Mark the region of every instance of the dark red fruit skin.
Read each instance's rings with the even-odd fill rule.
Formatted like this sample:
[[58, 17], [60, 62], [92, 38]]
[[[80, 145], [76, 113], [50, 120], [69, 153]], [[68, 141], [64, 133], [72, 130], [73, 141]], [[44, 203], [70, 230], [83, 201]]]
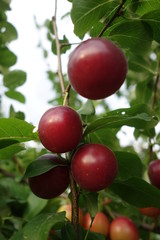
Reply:
[[80, 187], [89, 191], [99, 191], [106, 188], [107, 187], [112, 183], [116, 176], [118, 169], [118, 165], [115, 156], [111, 150], [105, 146], [101, 144], [87, 144], [78, 149], [74, 155], [71, 164], [71, 169], [73, 177]]
[[82, 123], [80, 117], [77, 112], [72, 109], [72, 108], [65, 106], [59, 106], [52, 108], [45, 112], [41, 118], [39, 123], [38, 130], [39, 137], [41, 142], [44, 146], [47, 149], [52, 152], [57, 153], [61, 153], [68, 152], [72, 150], [77, 146], [81, 139], [82, 135]]
[[153, 160], [155, 161], [151, 161], [148, 167], [148, 175], [151, 182], [151, 184], [160, 189], [160, 160]]
[[44, 199], [50, 199], [58, 196], [64, 192], [67, 188], [69, 184], [69, 174], [68, 167], [63, 165], [61, 164], [63, 164], [61, 160], [58, 156], [51, 154], [45, 154], [38, 158], [37, 161], [41, 161], [50, 160], [56, 163], [59, 163], [59, 166], [57, 166], [54, 168], [40, 175], [29, 178], [29, 185], [32, 192], [37, 196]]
[[128, 68], [126, 58], [124, 54], [121, 49], [112, 42], [106, 39], [98, 38], [93, 38], [83, 42], [74, 50], [70, 56], [68, 64], [68, 74], [70, 82], [75, 91], [84, 97], [93, 100], [106, 98], [116, 92], [121, 86], [125, 80]]
[[110, 239], [113, 240], [139, 240], [139, 233], [137, 227], [132, 220], [126, 217], [121, 216], [116, 218], [115, 218], [112, 222], [110, 226]]

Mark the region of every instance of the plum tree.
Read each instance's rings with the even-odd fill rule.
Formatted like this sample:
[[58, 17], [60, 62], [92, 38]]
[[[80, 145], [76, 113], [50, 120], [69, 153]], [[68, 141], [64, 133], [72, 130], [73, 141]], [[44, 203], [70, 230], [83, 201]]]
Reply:
[[121, 49], [112, 42], [106, 39], [98, 38], [93, 38], [82, 42], [72, 53], [69, 60], [68, 65], [68, 74], [70, 82], [75, 91], [84, 97], [90, 99], [102, 99], [108, 97], [114, 93], [120, 88], [124, 81], [126, 76], [127, 70], [127, 62], [124, 54]]
[[93, 144], [87, 144], [79, 148], [74, 155], [72, 159], [71, 165], [71, 169], [73, 176], [75, 180], [79, 185], [80, 187], [89, 191], [99, 191], [106, 188], [107, 187], [112, 183], [116, 176], [118, 169], [118, 165], [114, 154], [110, 149], [105, 146], [101, 144], [95, 144], [91, 143]]
[[31, 177], [29, 179], [29, 185], [33, 193], [40, 198], [49, 199], [56, 197], [63, 193], [67, 188], [69, 184], [69, 176], [68, 167], [64, 165], [60, 158], [57, 156], [53, 154], [46, 154], [41, 156], [36, 160], [39, 161], [47, 161], [49, 160], [56, 164], [55, 167], [48, 171], [44, 173], [37, 176]]
[[76, 111], [75, 111], [71, 108], [67, 106], [57, 106], [46, 111], [41, 118], [39, 122], [38, 130], [39, 136], [41, 142], [45, 147], [47, 149], [51, 151], [52, 152], [58, 153], [62, 153], [67, 152], [72, 150], [77, 146], [81, 139], [82, 135], [82, 123], [80, 117]]

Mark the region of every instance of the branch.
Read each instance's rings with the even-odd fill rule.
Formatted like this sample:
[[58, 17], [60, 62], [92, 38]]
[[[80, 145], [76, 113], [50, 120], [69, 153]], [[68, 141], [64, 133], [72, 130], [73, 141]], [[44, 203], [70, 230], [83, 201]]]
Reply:
[[71, 190], [72, 206], [72, 223], [74, 228], [77, 235], [77, 240], [79, 239], [79, 211], [78, 200], [78, 196], [77, 187], [72, 175], [71, 171], [69, 171], [70, 183]]
[[104, 26], [104, 27], [98, 36], [99, 37], [101, 37], [107, 29], [115, 19], [118, 15], [119, 16], [121, 10], [126, 1], [127, 0], [122, 0], [122, 1], [116, 11], [112, 17]]

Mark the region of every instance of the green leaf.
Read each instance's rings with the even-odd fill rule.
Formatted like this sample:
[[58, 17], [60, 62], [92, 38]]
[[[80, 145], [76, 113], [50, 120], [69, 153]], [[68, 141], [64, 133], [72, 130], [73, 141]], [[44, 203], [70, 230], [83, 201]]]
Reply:
[[[122, 22], [119, 24], [115, 24], [117, 25], [113, 28], [112, 26], [112, 29], [109, 34], [109, 38], [111, 38], [111, 40], [117, 42], [120, 47], [124, 49], [128, 49], [129, 50], [135, 54], [135, 53], [138, 55], [143, 54], [148, 51], [149, 51], [151, 46], [152, 40], [152, 31], [149, 27], [149, 26], [145, 24], [141, 21], [137, 19], [136, 21], [130, 20]], [[143, 43], [143, 48], [142, 45], [142, 41]]]
[[160, 43], [160, 8], [158, 9], [157, 9], [144, 15], [143, 15], [141, 19], [145, 22], [149, 24], [153, 31], [153, 39], [159, 43]]
[[158, 189], [145, 181], [139, 178], [134, 177], [123, 181], [121, 181], [115, 180], [113, 184], [109, 187], [112, 191], [118, 195], [125, 201], [137, 207], [155, 207], [160, 208], [160, 200], [159, 202], [160, 197], [160, 193], [159, 189]]
[[158, 121], [158, 119], [154, 116], [153, 112], [149, 109], [147, 105], [143, 104], [139, 104], [129, 108], [118, 109], [110, 112], [98, 119], [89, 124], [84, 133], [84, 135], [94, 132], [100, 129], [109, 128], [119, 128], [125, 125], [127, 126], [134, 127], [138, 129], [148, 129], [152, 128], [157, 125]]
[[[40, 175], [58, 166], [59, 166], [59, 164], [54, 162], [49, 159], [45, 159], [45, 161], [41, 160], [38, 160], [34, 161], [30, 164], [28, 166], [26, 170], [25, 174], [23, 178], [28, 178]], [[62, 164], [61, 165], [62, 167]]]
[[40, 213], [46, 206], [48, 202], [48, 200], [42, 199], [36, 196], [31, 192], [27, 201], [28, 204], [26, 209], [25, 210], [24, 215], [25, 219], [29, 219], [28, 220], [34, 217]]
[[4, 86], [5, 86], [11, 89], [14, 89], [18, 87], [23, 85], [26, 81], [26, 72], [25, 72], [21, 70], [15, 70], [11, 71], [8, 73], [4, 75], [4, 80], [3, 78]]
[[11, 236], [10, 240], [47, 240], [48, 238], [49, 233], [50, 229], [58, 224], [60, 228], [62, 227], [65, 217], [65, 213], [63, 212], [59, 213], [44, 213], [37, 216], [27, 223], [23, 229], [12, 237]]
[[8, 159], [12, 159], [13, 156], [17, 153], [23, 150], [25, 150], [24, 146], [17, 144], [13, 144], [9, 146], [4, 148], [0, 149], [0, 160]]
[[112, 149], [118, 149], [116, 148], [120, 147], [118, 138], [116, 137], [117, 131], [117, 129], [113, 129], [107, 128], [106, 129], [102, 129], [98, 130], [95, 132], [90, 133], [90, 138], [91, 142], [103, 144], [107, 146]]
[[77, 111], [80, 115], [93, 115], [95, 113], [95, 109], [94, 106], [93, 101], [89, 100], [87, 100], [85, 104], [83, 104], [81, 108]]
[[16, 39], [17, 39], [18, 36], [16, 28], [10, 23], [5, 21], [1, 21], [0, 24], [0, 42], [4, 43], [8, 43]]
[[[94, 0], [74, 0], [73, 3], [72, 11], [71, 12], [71, 16], [74, 26], [74, 30], [75, 34], [81, 38], [91, 29], [91, 27], [104, 17], [107, 13], [110, 14], [116, 9], [117, 4], [115, 5], [114, 1], [98, 0], [100, 1]], [[114, 10], [113, 8], [113, 3], [115, 6]]]
[[95, 217], [96, 213], [97, 215], [98, 207], [98, 193], [94, 193], [88, 192], [83, 190], [81, 193], [81, 197], [82, 197], [88, 212], [89, 212], [92, 218]]
[[141, 160], [138, 156], [138, 155], [132, 153], [126, 152], [114, 152], [118, 163], [118, 173], [116, 177], [116, 179], [122, 180], [129, 179], [131, 177], [142, 177], [142, 173], [143, 167]]
[[160, 1], [158, 0], [147, 0], [139, 2], [138, 1], [137, 8], [138, 6], [136, 13], [140, 15], [141, 16], [145, 14], [154, 10], [160, 9]]
[[10, 107], [9, 117], [12, 118], [17, 118], [23, 120], [25, 119], [25, 114], [24, 113], [20, 111], [16, 112], [12, 104]]
[[154, 91], [154, 79], [149, 78], [144, 81], [138, 82], [136, 86], [136, 97], [134, 102], [135, 103], [133, 104], [138, 103], [139, 100], [141, 100], [141, 102], [146, 104], [151, 103], [152, 98], [152, 94]]
[[5, 67], [9, 67], [15, 64], [17, 60], [17, 59], [16, 55], [12, 52], [6, 47], [1, 47], [0, 50], [0, 65], [4, 66]]
[[62, 239], [69, 240], [77, 240], [77, 238], [73, 225], [72, 226], [70, 222], [65, 222], [65, 223], [61, 230]]
[[0, 239], [2, 240], [6, 240], [6, 239], [0, 232]]
[[10, 178], [1, 178], [0, 183], [0, 187], [1, 199], [4, 199], [5, 201], [12, 200], [16, 200], [22, 202], [26, 202], [29, 194], [29, 189], [27, 185], [23, 185], [17, 182]]
[[144, 56], [135, 55], [134, 53], [129, 55], [131, 56], [130, 57], [128, 62], [128, 66], [129, 70], [131, 70], [135, 72], [137, 75], [137, 71], [139, 73], [140, 71], [140, 73], [144, 72], [152, 75], [153, 76], [157, 74], [153, 71], [152, 66], [151, 66], [149, 61], [144, 58]]
[[87, 238], [87, 240], [94, 240], [92, 239], [97, 240], [105, 240], [105, 236], [104, 235], [93, 232], [90, 232]]
[[6, 144], [4, 144], [5, 148], [8, 144], [8, 146], [16, 142], [24, 142], [32, 140], [38, 140], [38, 136], [36, 131], [34, 134], [33, 129], [34, 131], [34, 126], [30, 124], [25, 121], [19, 119], [13, 118], [0, 118], [0, 142], [2, 142], [6, 141]]
[[5, 93], [6, 96], [17, 101], [22, 102], [20, 103], [25, 103], [25, 99], [24, 95], [20, 92], [16, 91], [12, 89], [6, 92]]

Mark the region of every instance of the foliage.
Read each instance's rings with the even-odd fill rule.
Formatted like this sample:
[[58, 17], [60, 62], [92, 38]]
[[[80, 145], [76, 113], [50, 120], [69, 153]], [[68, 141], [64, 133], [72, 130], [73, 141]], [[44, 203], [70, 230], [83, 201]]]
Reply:
[[[135, 221], [139, 229], [141, 239], [159, 239], [159, 235], [142, 225], [145, 220], [147, 224], [155, 224], [153, 220], [143, 216], [139, 213], [138, 208], [151, 206], [160, 208], [160, 190], [150, 184], [146, 173], [148, 165], [151, 160], [160, 158], [160, 132], [158, 123], [160, 116], [160, 82], [159, 78], [160, 70], [160, 0], [148, 0], [144, 1], [132, 0], [98, 0], [68, 0], [72, 6], [70, 14], [74, 27], [74, 32], [81, 42], [85, 38], [102, 36], [115, 42], [125, 52], [128, 62], [128, 72], [124, 90], [120, 89], [116, 94], [117, 101], [124, 97], [130, 107], [118, 109], [115, 104], [112, 112], [107, 99], [98, 101], [84, 101], [71, 89], [69, 94], [70, 106], [77, 110], [82, 117], [85, 127], [83, 138], [85, 142], [103, 143], [114, 151], [118, 161], [119, 169], [116, 179], [108, 189], [95, 194], [80, 190], [81, 195], [79, 203], [84, 212], [90, 211], [92, 217], [94, 217], [98, 209], [103, 211], [112, 219], [113, 213], [129, 216]], [[39, 156], [47, 152], [39, 143], [38, 135], [33, 125], [25, 121], [25, 114], [19, 111], [15, 113], [14, 106], [10, 106], [10, 113], [8, 118], [3, 118], [3, 104], [0, 113], [0, 220], [0, 239], [18, 240], [22, 239], [43, 240], [47, 239], [51, 228], [55, 230], [57, 236], [50, 236], [51, 239], [76, 239], [74, 228], [65, 218], [64, 213], [56, 213], [58, 207], [68, 201], [69, 188], [65, 195], [51, 200], [42, 200], [33, 195], [28, 186], [27, 179], [22, 177], [34, 176], [54, 167], [54, 165], [38, 165], [34, 160]], [[0, 5], [0, 75], [4, 88], [4, 93], [7, 97], [25, 104], [25, 96], [16, 89], [27, 81], [27, 74], [21, 70], [12, 68], [17, 60], [17, 56], [9, 48], [9, 42], [17, 40], [18, 36], [15, 26], [7, 20], [7, 11], [11, 10], [9, 0], [1, 0]], [[47, 69], [47, 75], [53, 86], [55, 97], [49, 101], [53, 105], [59, 105], [63, 104], [58, 74], [51, 69]], [[46, 37], [50, 43], [52, 54], [57, 54], [56, 45], [56, 39], [51, 19], [44, 19], [44, 25], [40, 27], [36, 21], [38, 32], [43, 28], [47, 31]], [[123, 147], [123, 141], [117, 137], [125, 125], [133, 129], [135, 142]], [[69, 40], [69, 33], [60, 40], [63, 55], [69, 52], [72, 44]], [[105, 239], [101, 234], [89, 233], [87, 240], [93, 239], [98, 240]], [[80, 228], [80, 240], [85, 239], [86, 231]], [[41, 45], [46, 60], [50, 53]], [[64, 73], [65, 87], [68, 86], [67, 74]], [[33, 147], [28, 141], [35, 141], [37, 148]], [[101, 115], [97, 111], [100, 106], [104, 110]], [[134, 146], [139, 143], [138, 149]], [[157, 227], [160, 222], [157, 220]]]

